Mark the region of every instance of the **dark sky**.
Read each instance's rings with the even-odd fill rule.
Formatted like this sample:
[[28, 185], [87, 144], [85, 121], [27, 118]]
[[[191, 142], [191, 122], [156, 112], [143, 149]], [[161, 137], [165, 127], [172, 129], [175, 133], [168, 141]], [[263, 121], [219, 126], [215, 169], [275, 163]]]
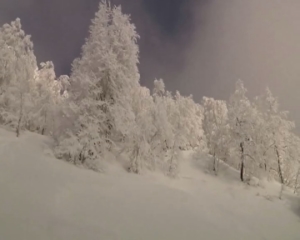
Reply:
[[[124, 12], [130, 13], [141, 37], [139, 43], [141, 52], [140, 61], [141, 84], [152, 88], [153, 79], [163, 77], [168, 89], [173, 91], [178, 89], [183, 95], [193, 94], [196, 101], [200, 101], [203, 95], [227, 100], [233, 91], [235, 81], [242, 79], [249, 91], [249, 97], [260, 94], [267, 85], [279, 99], [283, 109], [289, 110], [293, 119], [300, 125], [300, 93], [300, 27], [299, 0], [159, 0], [112, 0], [116, 4], [122, 4]], [[55, 64], [57, 74], [68, 74], [72, 60], [79, 55], [81, 47], [87, 34], [90, 21], [98, 7], [98, 0], [0, 0], [0, 24], [12, 21], [17, 17], [21, 18], [25, 31], [32, 36], [38, 61], [52, 60]]]
[[[88, 27], [95, 13], [98, 9], [99, 0], [0, 0], [0, 24], [14, 20], [17, 17], [21, 18], [22, 25], [27, 34], [32, 35], [36, 54], [39, 62], [50, 60], [54, 62], [57, 75], [64, 74], [69, 74], [71, 61], [80, 55], [80, 49], [88, 32]], [[139, 42], [141, 54], [140, 61], [141, 83], [151, 87], [155, 77], [168, 77], [167, 69], [175, 66], [178, 67], [183, 66], [182, 59], [180, 56], [182, 45], [187, 43], [183, 38], [190, 38], [191, 32], [192, 17], [190, 5], [193, 0], [111, 0], [113, 4], [122, 5], [123, 11], [130, 14], [134, 23], [141, 38]]]

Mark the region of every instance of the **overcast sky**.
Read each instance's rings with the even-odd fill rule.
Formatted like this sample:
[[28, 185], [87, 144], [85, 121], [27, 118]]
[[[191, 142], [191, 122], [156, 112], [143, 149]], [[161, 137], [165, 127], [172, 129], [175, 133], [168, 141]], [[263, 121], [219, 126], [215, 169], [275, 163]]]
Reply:
[[[83, 44], [88, 32], [88, 28], [93, 17], [98, 8], [99, 0], [0, 0], [0, 24], [14, 20], [16, 17], [20, 17], [23, 27], [28, 34], [32, 35], [36, 54], [39, 61], [43, 61], [52, 60], [55, 64], [57, 74], [68, 74], [70, 69], [70, 65], [74, 58], [78, 57], [80, 53], [80, 49]], [[190, 39], [192, 18], [191, 9], [189, 6], [190, 0], [112, 0], [111, 2], [115, 4], [121, 4], [124, 11], [132, 16], [132, 20], [137, 27], [137, 31], [141, 37], [139, 42], [141, 54], [140, 58], [141, 62], [140, 67], [142, 78], [141, 80], [142, 84], [150, 85], [153, 81], [155, 77], [164, 77], [170, 68], [182, 65], [182, 59], [180, 56], [188, 41], [181, 40], [179, 45], [179, 40], [185, 37]]]
[[[141, 83], [151, 88], [154, 78], [163, 78], [168, 89], [173, 91], [179, 89], [184, 95], [193, 94], [196, 101], [200, 100], [203, 95], [224, 99], [228, 99], [233, 90], [235, 82], [239, 79], [244, 81], [251, 97], [262, 92], [265, 87], [269, 86], [275, 95], [279, 97], [282, 107], [290, 111], [293, 119], [300, 125], [300, 113], [299, 109], [300, 97], [299, 91], [300, 85], [300, 12], [300, 0], [165, 0], [114, 0], [113, 3], [122, 4], [123, 9], [126, 13], [130, 13], [141, 37], [139, 42], [141, 53], [140, 61]], [[20, 17], [25, 31], [32, 36], [38, 61], [44, 61], [51, 60], [55, 63], [57, 75], [68, 74], [72, 60], [79, 55], [81, 47], [87, 34], [90, 21], [98, 7], [98, 0], [0, 0], [0, 24], [14, 20], [16, 17]]]

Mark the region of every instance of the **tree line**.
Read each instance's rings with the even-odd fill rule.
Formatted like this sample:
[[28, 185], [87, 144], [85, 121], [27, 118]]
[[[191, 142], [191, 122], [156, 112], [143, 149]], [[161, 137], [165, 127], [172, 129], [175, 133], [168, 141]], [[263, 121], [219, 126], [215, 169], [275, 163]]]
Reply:
[[242, 81], [237, 81], [234, 92], [227, 101], [204, 97], [201, 103], [196, 103], [191, 96], [182, 96], [178, 91], [174, 93], [168, 92], [162, 79], [155, 80], [152, 91], [140, 85], [138, 35], [129, 15], [123, 14], [120, 6], [111, 6], [109, 2], [102, 1], [89, 29], [89, 36], [82, 48], [80, 57], [74, 60], [70, 76], [65, 75], [57, 77], [54, 70], [54, 65], [51, 61], [42, 63], [38, 66], [31, 39], [22, 29], [20, 18], [0, 28], [0, 123], [15, 130], [17, 137], [25, 130], [52, 137], [55, 143], [54, 151], [57, 158], [101, 172], [101, 162], [109, 156], [117, 158], [124, 154], [128, 157], [127, 168], [130, 172], [139, 173], [145, 169], [163, 171], [171, 176], [176, 176], [178, 172], [179, 151], [197, 149], [212, 156], [213, 161], [211, 170], [218, 175], [220, 160], [239, 170], [241, 181], [246, 182], [251, 176], [276, 179], [283, 185], [290, 186], [297, 190], [299, 174], [300, 140], [294, 132], [295, 124], [288, 117], [288, 112], [281, 110], [277, 99], [268, 88], [263, 94], [251, 100], [246, 95], [247, 91]]

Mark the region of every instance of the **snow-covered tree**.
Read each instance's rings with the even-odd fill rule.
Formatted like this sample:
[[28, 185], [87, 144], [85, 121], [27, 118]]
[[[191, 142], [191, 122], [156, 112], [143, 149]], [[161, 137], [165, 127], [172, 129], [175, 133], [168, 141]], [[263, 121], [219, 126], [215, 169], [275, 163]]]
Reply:
[[57, 80], [58, 80], [58, 83], [59, 81], [62, 89], [61, 90], [62, 96], [65, 92], [66, 95], [68, 91], [70, 86], [69, 76], [67, 75], [62, 75], [60, 76], [59, 76]]
[[[202, 125], [203, 119], [203, 109], [201, 105], [194, 102], [192, 96], [184, 97], [177, 91], [174, 97], [174, 112], [178, 111], [182, 128], [180, 135], [182, 136], [179, 145], [181, 149], [186, 149], [199, 147], [202, 148], [206, 144]], [[170, 120], [176, 130], [176, 126], [178, 119], [175, 113], [175, 117], [171, 117]], [[175, 124], [173, 123], [175, 119]]]
[[253, 137], [256, 123], [256, 118], [257, 114], [254, 108], [249, 100], [246, 96], [247, 91], [242, 81], [238, 80], [236, 84], [235, 92], [231, 95], [228, 106], [228, 117], [231, 135], [231, 140], [234, 151], [239, 154], [239, 158], [240, 160], [238, 165], [240, 169], [240, 177], [241, 181], [245, 181], [245, 166], [248, 165], [249, 167], [254, 164], [255, 159], [252, 156]]
[[169, 176], [173, 177], [177, 176], [179, 171], [178, 167], [179, 163], [179, 156], [180, 148], [185, 148], [188, 144], [187, 135], [188, 137], [188, 130], [185, 124], [185, 117], [184, 112], [182, 108], [182, 100], [183, 98], [177, 90], [174, 98], [169, 92], [165, 100], [166, 100], [167, 114], [169, 125], [172, 133], [170, 142], [168, 146], [169, 155], [167, 161], [168, 170], [167, 172]]
[[264, 146], [266, 146], [265, 152], [268, 152], [268, 154], [264, 164], [266, 169], [269, 173], [272, 171], [276, 173], [279, 181], [284, 185], [286, 182], [284, 168], [285, 170], [285, 165], [289, 164], [288, 160], [290, 154], [293, 149], [293, 144], [296, 140], [293, 136], [292, 131], [295, 126], [293, 122], [288, 119], [288, 112], [284, 111], [280, 111], [279, 106], [278, 100], [274, 97], [271, 91], [267, 88], [264, 94], [256, 98], [256, 105], [259, 110], [261, 115], [263, 119], [264, 139], [262, 135], [263, 142], [265, 142]]
[[197, 104], [193, 101], [192, 96], [184, 97], [177, 91], [174, 96], [170, 95], [167, 99], [167, 105], [168, 121], [172, 128], [172, 139], [171, 144], [169, 147], [170, 155], [169, 166], [169, 171], [174, 177], [178, 172], [178, 168], [179, 154], [180, 150], [192, 149], [198, 148], [201, 152], [205, 149], [206, 142], [204, 134], [202, 125], [203, 117], [203, 110], [201, 105]]
[[168, 108], [173, 100], [171, 94], [165, 90], [165, 86], [163, 80], [159, 79], [154, 81], [153, 97], [154, 105], [153, 111], [152, 113], [153, 123], [155, 130], [151, 139], [151, 148], [156, 165], [157, 163], [164, 164], [165, 155], [167, 151], [173, 144], [174, 135], [172, 125], [169, 120]]
[[30, 39], [30, 36], [25, 34], [21, 27], [20, 19], [17, 19], [9, 24], [4, 24], [0, 29], [0, 106], [0, 120], [2, 124], [9, 125], [16, 129], [16, 135], [19, 136], [21, 129], [25, 127], [27, 114], [29, 113], [32, 106], [32, 100], [31, 91], [33, 87], [33, 83], [34, 73], [37, 67], [36, 60], [33, 50], [33, 44]]
[[61, 82], [56, 80], [56, 74], [55, 76], [54, 66], [52, 62], [47, 62], [45, 63], [41, 63], [41, 69], [37, 70], [34, 83], [35, 84], [34, 101], [34, 107], [31, 113], [31, 118], [27, 120], [29, 121], [29, 126], [33, 131], [37, 131], [43, 135], [46, 134], [53, 135], [56, 130], [56, 121], [61, 103], [62, 99], [61, 90], [62, 92], [62, 86]]
[[[107, 1], [102, 1], [90, 28], [90, 34], [82, 48], [81, 58], [74, 60], [68, 91], [70, 106], [68, 112], [64, 114], [64, 121], [70, 118], [69, 136], [62, 136], [59, 145], [65, 151], [59, 151], [61, 156], [69, 156], [68, 151], [68, 139], [73, 139], [78, 142], [76, 149], [79, 150], [73, 151], [72, 158], [80, 158], [82, 163], [85, 158], [90, 158], [94, 161], [99, 155], [103, 155], [104, 149], [110, 148], [115, 144], [120, 144], [124, 143], [134, 130], [131, 123], [136, 119], [132, 108], [133, 101], [132, 92], [139, 87], [138, 58], [137, 34], [135, 30], [135, 26], [131, 23], [128, 15], [123, 14], [120, 7], [112, 7]], [[77, 124], [73, 124], [74, 120]]]
[[282, 170], [284, 178], [284, 183], [285, 185], [295, 189], [296, 190], [297, 190], [299, 183], [299, 173], [300, 161], [299, 163], [300, 155], [300, 138], [295, 134], [291, 132], [287, 140], [287, 146], [285, 158], [282, 165], [283, 170]]
[[228, 120], [228, 111], [227, 106], [225, 101], [220, 100], [216, 100], [212, 98], [203, 97], [202, 103], [204, 110], [203, 128], [205, 133], [208, 147], [210, 153], [213, 157], [214, 162], [213, 163], [213, 170], [217, 175], [218, 169], [218, 165], [219, 159], [225, 160], [228, 154], [229, 142], [230, 138], [228, 138], [229, 131]]
[[132, 124], [132, 130], [130, 133], [124, 146], [130, 153], [131, 162], [130, 162], [129, 171], [139, 173], [144, 166], [149, 169], [155, 169], [155, 164], [153, 161], [150, 142], [151, 142], [152, 135], [155, 130], [154, 127], [151, 113], [152, 113], [154, 106], [153, 99], [148, 88], [143, 87], [139, 87], [133, 94], [133, 111], [135, 116], [135, 120]]
[[97, 81], [95, 79], [91, 79], [86, 76], [82, 81], [85, 81], [86, 85], [89, 86], [89, 91], [86, 97], [77, 102], [72, 101], [73, 94], [68, 98], [62, 111], [61, 124], [60, 128], [65, 128], [66, 131], [61, 134], [58, 138], [58, 145], [56, 149], [56, 154], [58, 158], [62, 158], [75, 164], [83, 164], [92, 169], [99, 170], [99, 161], [101, 158], [106, 146], [105, 132], [107, 131], [105, 123], [106, 121], [106, 115], [102, 110], [104, 106], [105, 102], [100, 100], [100, 96], [102, 92], [102, 88], [97, 85]]
[[106, 102], [105, 107], [103, 110], [109, 116], [107, 121], [110, 131], [109, 135], [113, 131], [119, 135], [123, 136], [127, 134], [128, 128], [125, 124], [130, 124], [133, 118], [131, 107], [132, 96], [131, 95], [132, 90], [138, 86], [139, 82], [139, 75], [137, 66], [138, 62], [138, 56], [139, 50], [136, 42], [138, 38], [134, 25], [130, 23], [130, 17], [121, 12], [121, 7], [111, 7], [108, 2], [102, 1], [90, 28], [90, 35], [82, 49], [81, 58], [74, 63], [73, 72], [71, 78], [72, 92], [78, 92], [82, 95], [85, 94], [85, 83], [81, 81], [81, 77], [76, 77], [76, 75], [81, 74], [87, 75], [90, 79], [97, 79], [98, 85], [102, 88], [102, 92], [100, 96], [101, 100]]

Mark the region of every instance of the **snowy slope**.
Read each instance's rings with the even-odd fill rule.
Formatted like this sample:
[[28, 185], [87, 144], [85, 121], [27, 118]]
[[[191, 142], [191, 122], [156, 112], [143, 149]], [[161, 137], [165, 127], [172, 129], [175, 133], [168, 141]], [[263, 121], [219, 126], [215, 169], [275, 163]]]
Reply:
[[13, 133], [0, 129], [0, 240], [49, 240], [84, 240], [110, 240], [114, 239], [123, 240], [173, 240], [194, 239], [251, 240], [255, 239], [286, 240], [300, 240], [300, 211], [297, 204], [298, 199], [288, 194], [282, 201], [276, 198], [277, 186], [262, 188], [247, 187], [238, 182], [238, 176], [232, 169], [227, 169], [223, 176], [215, 177], [205, 173], [202, 169], [204, 160], [193, 160], [190, 153], [183, 154], [184, 161], [181, 165], [181, 173], [178, 179], [173, 180], [158, 174], [148, 174], [141, 176], [126, 173], [122, 168], [112, 164], [107, 173], [101, 174], [76, 167], [55, 159], [49, 155], [49, 141], [44, 137], [29, 133], [23, 134], [20, 139], [15, 138]]

